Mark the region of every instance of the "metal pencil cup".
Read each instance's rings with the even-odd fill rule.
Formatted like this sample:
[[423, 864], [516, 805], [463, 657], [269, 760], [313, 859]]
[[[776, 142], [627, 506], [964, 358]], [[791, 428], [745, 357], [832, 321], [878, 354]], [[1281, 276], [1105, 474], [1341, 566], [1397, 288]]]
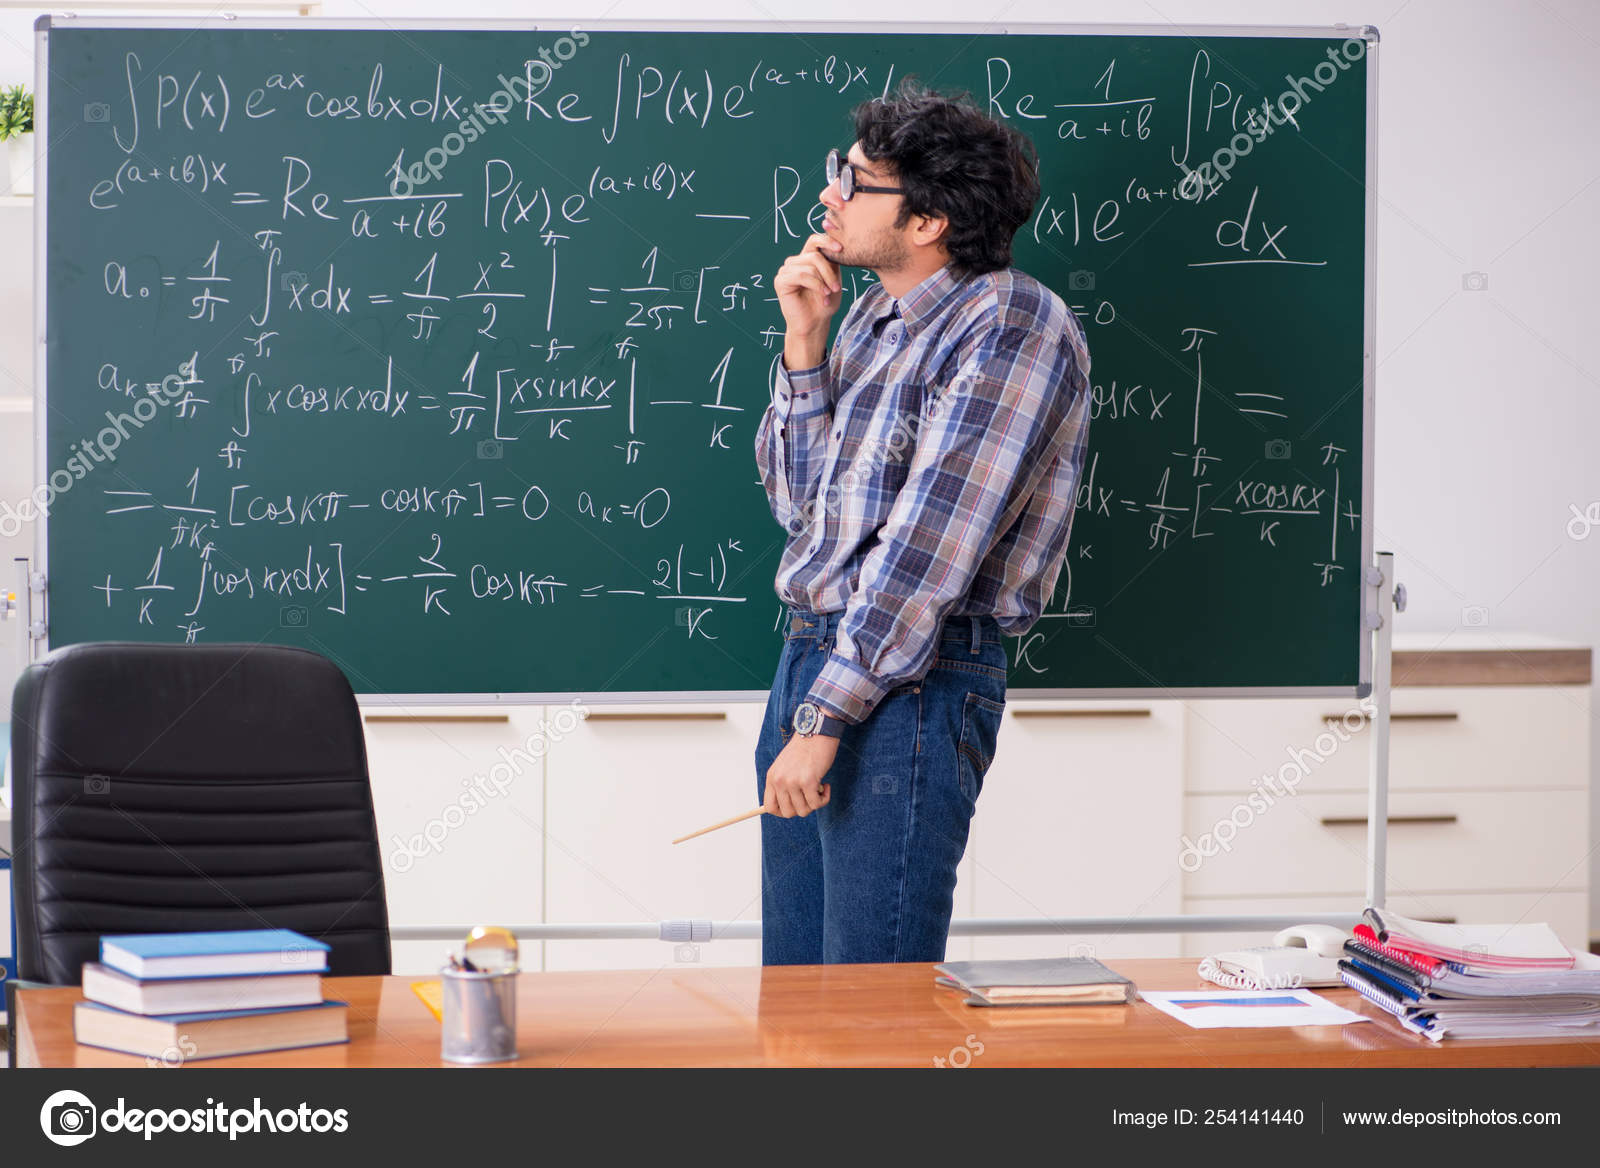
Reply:
[[517, 1059], [516, 989], [518, 969], [490, 973], [442, 969], [443, 1013], [441, 1056], [444, 1061], [465, 1064], [479, 1064]]

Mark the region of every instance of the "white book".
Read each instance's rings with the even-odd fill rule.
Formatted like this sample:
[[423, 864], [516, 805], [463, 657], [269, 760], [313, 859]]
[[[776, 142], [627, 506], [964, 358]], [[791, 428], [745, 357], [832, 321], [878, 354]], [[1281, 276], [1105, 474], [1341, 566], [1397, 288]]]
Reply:
[[1400, 915], [1389, 910], [1368, 907], [1363, 916], [1382, 941], [1444, 960], [1467, 964], [1557, 968], [1571, 968], [1574, 963], [1573, 954], [1546, 923], [1485, 924], [1467, 925], [1422, 921]]

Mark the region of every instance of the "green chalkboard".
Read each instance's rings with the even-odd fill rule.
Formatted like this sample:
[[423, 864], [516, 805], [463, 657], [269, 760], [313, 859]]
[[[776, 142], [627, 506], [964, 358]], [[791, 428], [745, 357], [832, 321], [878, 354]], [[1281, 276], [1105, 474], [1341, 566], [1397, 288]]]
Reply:
[[[1180, 694], [1357, 690], [1367, 679], [1360, 576], [1371, 556], [1370, 181], [1373, 37], [1355, 31], [666, 27], [356, 26], [42, 20], [45, 159], [42, 305], [49, 640], [268, 641], [310, 647], [338, 661], [360, 693], [391, 695], [705, 694], [766, 690], [780, 643], [773, 579], [783, 538], [758, 483], [752, 444], [782, 340], [770, 276], [816, 225], [825, 151], [850, 145], [849, 109], [912, 74], [936, 88], [964, 90], [1032, 135], [1041, 155], [1042, 201], [1017, 240], [1015, 263], [1053, 288], [1080, 314], [1093, 356], [1094, 419], [1069, 556], [1047, 616], [1012, 645], [1014, 690]], [[846, 282], [847, 300], [870, 286], [859, 269]]]

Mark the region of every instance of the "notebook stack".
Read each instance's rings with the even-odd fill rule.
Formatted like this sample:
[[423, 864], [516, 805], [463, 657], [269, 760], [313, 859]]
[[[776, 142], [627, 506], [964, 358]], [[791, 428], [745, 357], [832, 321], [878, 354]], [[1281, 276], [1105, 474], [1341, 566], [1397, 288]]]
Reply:
[[936, 984], [965, 991], [967, 1004], [978, 1006], [1044, 1006], [1131, 1002], [1137, 997], [1134, 983], [1091, 957], [1067, 957], [1038, 959], [950, 962], [935, 965]]
[[1346, 956], [1338, 965], [1344, 983], [1397, 1018], [1406, 1029], [1435, 1041], [1452, 1038], [1600, 1037], [1600, 963], [1586, 954], [1574, 955], [1545, 924], [1458, 926], [1419, 921], [1370, 907], [1344, 947]]
[[83, 965], [82, 991], [86, 999], [74, 1009], [74, 1032], [77, 1042], [172, 1063], [348, 1041], [345, 1002], [323, 1001], [321, 984], [329, 946], [287, 929], [102, 937], [99, 962]]

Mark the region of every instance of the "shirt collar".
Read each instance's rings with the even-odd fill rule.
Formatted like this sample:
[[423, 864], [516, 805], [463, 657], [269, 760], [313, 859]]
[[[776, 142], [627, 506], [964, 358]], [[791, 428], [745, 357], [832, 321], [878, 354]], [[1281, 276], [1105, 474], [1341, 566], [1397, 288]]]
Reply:
[[909, 335], [914, 336], [948, 304], [950, 300], [966, 281], [947, 264], [918, 284], [897, 300], [886, 296], [890, 312], [897, 308]]

